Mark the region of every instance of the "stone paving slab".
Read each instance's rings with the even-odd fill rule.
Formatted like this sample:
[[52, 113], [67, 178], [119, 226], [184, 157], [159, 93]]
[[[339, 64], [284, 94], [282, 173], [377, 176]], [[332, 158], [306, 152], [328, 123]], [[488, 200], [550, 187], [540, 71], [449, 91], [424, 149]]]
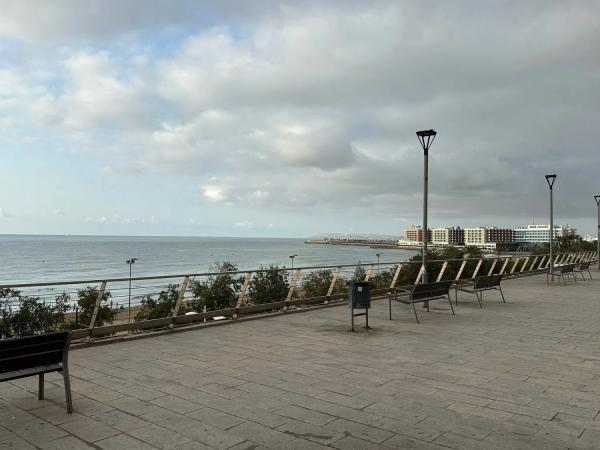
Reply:
[[445, 302], [432, 302], [431, 313], [419, 307], [420, 324], [415, 324], [412, 310], [401, 304], [394, 305], [393, 320], [389, 321], [387, 301], [375, 301], [370, 314], [371, 331], [358, 326], [356, 334], [349, 332], [349, 310], [345, 306], [307, 311], [301, 314], [284, 314], [270, 318], [80, 349], [71, 351], [71, 372], [75, 414], [66, 414], [61, 376], [47, 375], [46, 400], [36, 400], [37, 378], [0, 383], [0, 448], [45, 449], [313, 449], [324, 448], [351, 449], [544, 449], [551, 448], [592, 449], [600, 446], [600, 273], [593, 271], [594, 280], [546, 286], [545, 275], [504, 281], [506, 305], [492, 292], [486, 294], [482, 311], [472, 296], [462, 295], [454, 317]]

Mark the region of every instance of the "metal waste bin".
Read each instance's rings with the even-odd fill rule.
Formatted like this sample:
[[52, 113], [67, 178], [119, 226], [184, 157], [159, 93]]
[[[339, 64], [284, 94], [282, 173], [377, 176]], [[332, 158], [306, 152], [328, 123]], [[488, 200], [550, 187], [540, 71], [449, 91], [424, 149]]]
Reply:
[[365, 309], [370, 308], [370, 282], [362, 282], [350, 281], [348, 288], [349, 301], [352, 308], [355, 309]]
[[[362, 282], [350, 281], [348, 288], [349, 305], [351, 310], [351, 331], [354, 331], [354, 317], [365, 315], [366, 319], [366, 328], [369, 328], [368, 321], [368, 310], [370, 307], [370, 282]], [[354, 313], [354, 309], [362, 309], [365, 311], [361, 313]]]

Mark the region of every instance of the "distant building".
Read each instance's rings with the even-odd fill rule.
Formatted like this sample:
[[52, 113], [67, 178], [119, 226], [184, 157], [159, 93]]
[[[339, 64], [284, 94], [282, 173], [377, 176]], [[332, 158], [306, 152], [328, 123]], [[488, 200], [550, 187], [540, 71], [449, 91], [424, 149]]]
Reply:
[[[515, 242], [520, 243], [548, 243], [550, 240], [550, 225], [547, 224], [543, 225], [531, 224], [526, 227], [514, 228]], [[566, 236], [570, 234], [575, 234], [576, 229], [566, 226], [559, 226], [555, 225], [553, 232], [553, 239]]]
[[439, 227], [430, 230], [431, 236], [431, 243], [435, 245], [448, 246], [452, 246], [463, 245], [465, 240], [464, 235], [464, 230], [459, 227]]
[[[423, 229], [419, 226], [413, 226], [405, 229], [405, 241], [416, 243], [423, 241]], [[428, 229], [427, 238], [428, 242], [431, 242], [431, 229]]]
[[491, 227], [473, 227], [473, 228], [464, 228], [464, 244], [467, 246], [475, 246], [483, 249], [495, 251], [498, 243], [509, 243], [514, 242], [514, 233], [512, 229]]

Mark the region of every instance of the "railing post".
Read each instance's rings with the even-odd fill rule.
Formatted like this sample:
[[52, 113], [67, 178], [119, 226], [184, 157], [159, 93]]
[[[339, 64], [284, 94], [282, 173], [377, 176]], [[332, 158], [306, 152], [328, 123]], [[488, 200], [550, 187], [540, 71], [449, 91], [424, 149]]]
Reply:
[[104, 295], [107, 283], [106, 281], [102, 281], [101, 284], [93, 311], [89, 325], [90, 335], [91, 338], [91, 331], [95, 326], [96, 321], [98, 314], [101, 302]]
[[535, 256], [535, 257], [532, 263], [529, 268], [529, 271], [533, 271], [536, 264], [539, 258], [539, 256]]
[[511, 274], [515, 272], [517, 266], [521, 258], [520, 257], [516, 257], [516, 259], [512, 267], [510, 272]]
[[530, 259], [530, 257], [526, 257], [525, 261], [521, 268], [520, 272], [524, 272]]
[[504, 264], [503, 264], [501, 269], [500, 274], [504, 274], [507, 266], [510, 259], [510, 257], [506, 257], [505, 260]]
[[444, 262], [436, 279], [436, 282], [440, 282], [446, 269], [448, 263], [449, 262], [445, 261]]
[[[236, 306], [236, 309], [238, 309], [242, 306], [246, 296], [246, 292], [248, 288], [251, 278], [252, 272], [246, 272], [244, 282], [241, 288]], [[238, 314], [236, 313], [233, 318], [237, 318]]]
[[178, 296], [176, 303], [172, 311], [172, 318], [173, 322], [170, 324], [173, 329], [175, 320], [178, 315], [180, 307], [185, 295], [189, 281], [189, 276], [185, 276], [180, 284]]
[[291, 299], [300, 275], [301, 269], [296, 269], [293, 274], [291, 283], [287, 294], [286, 301], [288, 303]]
[[370, 265], [366, 273], [364, 281], [367, 282], [369, 281], [372, 275], [373, 269], [373, 265]]
[[416, 279], [414, 283], [416, 286], [421, 281], [424, 271], [424, 265], [422, 264], [418, 273]]
[[476, 278], [476, 277], [483, 262], [483, 259], [479, 259], [479, 260], [473, 273], [471, 278], [473, 279]]
[[326, 296], [327, 298], [331, 297], [332, 294], [341, 270], [341, 267], [337, 267], [332, 277], [332, 279]]
[[467, 261], [466, 259], [463, 259], [462, 263], [457, 274], [455, 278], [455, 282], [456, 281], [460, 280], [460, 278], [466, 265]]
[[496, 265], [497, 265], [498, 259], [499, 258], [494, 258], [494, 260], [490, 269], [488, 272], [488, 276], [492, 275]]
[[389, 289], [393, 289], [394, 288], [397, 281], [400, 273], [403, 267], [403, 265], [402, 264], [398, 264], [394, 275], [390, 285], [389, 288]]

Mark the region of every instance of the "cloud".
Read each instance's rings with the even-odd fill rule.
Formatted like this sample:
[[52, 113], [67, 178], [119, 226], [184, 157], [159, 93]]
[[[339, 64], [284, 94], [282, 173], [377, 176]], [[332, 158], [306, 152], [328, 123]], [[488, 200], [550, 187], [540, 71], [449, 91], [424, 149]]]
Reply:
[[65, 211], [61, 209], [58, 208], [53, 210], [53, 215], [58, 216], [65, 216]]
[[[593, 2], [548, 2], [542, 10], [534, 3], [485, 4], [476, 9], [460, 3], [370, 1], [366, 2], [308, 2], [301, 7], [292, 2], [245, 4], [220, 2], [154, 2], [151, 8], [136, 2], [113, 2], [96, 10], [66, 2], [47, 6], [25, 1], [9, 2], [0, 21], [0, 36], [33, 51], [31, 59], [12, 55], [10, 68], [0, 70], [0, 112], [11, 120], [2, 129], [29, 131], [14, 134], [15, 141], [27, 134], [51, 143], [52, 152], [70, 152], [101, 166], [113, 178], [175, 176], [201, 188], [188, 200], [197, 205], [252, 207], [255, 211], [291, 214], [334, 212], [342, 223], [359, 214], [382, 220], [419, 217], [422, 182], [422, 156], [414, 132], [431, 126], [440, 132], [430, 152], [430, 202], [434, 221], [462, 224], [466, 219], [521, 223], [546, 215], [544, 172], [559, 172], [559, 194], [570, 199], [558, 209], [564, 217], [586, 218], [589, 210], [583, 194], [594, 189], [595, 168], [600, 165], [598, 120], [600, 97], [600, 35]], [[66, 44], [44, 56], [42, 38]]]
[[0, 209], [0, 219], [12, 218], [13, 216], [12, 214], [6, 211], [1, 208]]
[[251, 229], [254, 228], [254, 224], [252, 222], [246, 221], [241, 221], [243, 222], [238, 222], [234, 223], [234, 227]]

